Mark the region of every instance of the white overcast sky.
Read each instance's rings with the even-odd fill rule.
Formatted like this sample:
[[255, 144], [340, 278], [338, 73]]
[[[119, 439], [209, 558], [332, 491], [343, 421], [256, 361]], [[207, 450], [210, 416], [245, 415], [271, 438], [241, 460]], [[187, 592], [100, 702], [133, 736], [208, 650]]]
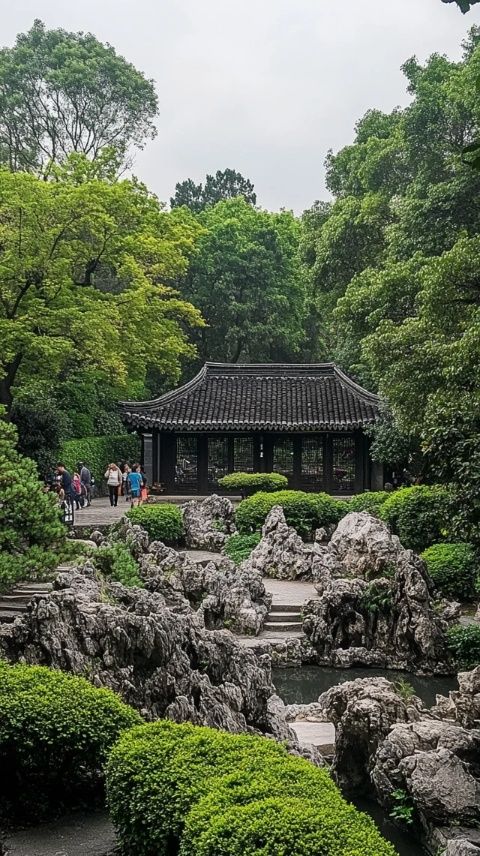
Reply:
[[323, 162], [328, 148], [336, 150], [352, 141], [354, 124], [368, 108], [390, 109], [409, 102], [400, 65], [413, 54], [422, 60], [435, 51], [459, 59], [461, 42], [470, 26], [480, 22], [480, 9], [463, 16], [454, 4], [446, 5], [439, 0], [0, 0], [3, 45], [12, 44], [17, 32], [27, 30], [37, 16], [48, 26], [93, 32], [101, 41], [109, 41], [121, 54], [156, 81], [160, 102], [158, 137], [136, 156], [134, 171], [163, 200], [168, 201], [177, 181], [190, 177], [201, 181], [206, 173], [229, 167], [238, 170], [254, 182], [259, 204], [270, 209], [286, 207], [300, 212], [318, 198], [326, 198]]

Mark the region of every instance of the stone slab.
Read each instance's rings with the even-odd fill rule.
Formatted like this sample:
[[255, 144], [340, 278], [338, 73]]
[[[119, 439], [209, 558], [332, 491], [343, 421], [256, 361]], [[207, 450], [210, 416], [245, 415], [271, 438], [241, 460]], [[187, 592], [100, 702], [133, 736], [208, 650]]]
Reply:
[[117, 842], [111, 822], [105, 812], [68, 815], [55, 822], [44, 824], [8, 834], [4, 843], [6, 856], [110, 856], [114, 851]]
[[295, 732], [300, 742], [306, 744], [312, 744], [318, 747], [333, 746], [335, 742], [335, 728], [333, 723], [327, 722], [294, 721], [288, 724]]

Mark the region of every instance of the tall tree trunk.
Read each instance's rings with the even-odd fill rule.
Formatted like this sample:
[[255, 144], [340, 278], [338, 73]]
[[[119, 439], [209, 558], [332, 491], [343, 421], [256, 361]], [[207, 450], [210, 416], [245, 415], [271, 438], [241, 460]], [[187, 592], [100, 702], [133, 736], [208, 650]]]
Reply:
[[4, 376], [0, 381], [0, 404], [5, 406], [8, 414], [13, 400], [12, 389], [17, 373], [24, 355], [18, 353], [13, 360], [4, 367]]

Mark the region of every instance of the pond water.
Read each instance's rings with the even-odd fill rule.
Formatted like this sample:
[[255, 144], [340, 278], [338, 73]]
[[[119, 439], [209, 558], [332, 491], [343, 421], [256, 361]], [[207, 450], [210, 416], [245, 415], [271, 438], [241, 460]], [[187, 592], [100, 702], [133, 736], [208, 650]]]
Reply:
[[458, 685], [455, 676], [437, 677], [423, 677], [404, 672], [389, 670], [353, 668], [349, 669], [343, 669], [315, 666], [303, 666], [298, 668], [288, 669], [274, 669], [272, 673], [275, 686], [280, 697], [288, 704], [307, 704], [318, 700], [319, 695], [334, 685], [359, 678], [374, 677], [384, 677], [393, 682], [398, 681], [407, 682], [412, 685], [415, 692], [429, 708], [434, 704], [436, 694], [448, 695], [449, 690], [458, 689]]
[[[392, 681], [406, 681], [412, 685], [416, 694], [421, 698], [426, 706], [434, 705], [436, 694], [448, 695], [448, 691], [459, 688], [455, 677], [422, 677], [399, 671], [354, 668], [350, 669], [339, 669], [315, 666], [303, 666], [291, 669], [274, 669], [272, 675], [278, 694], [287, 704], [306, 704], [316, 701], [320, 694], [334, 685], [359, 678], [370, 677], [384, 677]], [[399, 856], [426, 856], [426, 850], [405, 831], [396, 827], [382, 808], [376, 802], [363, 799], [352, 800], [358, 808], [371, 816], [385, 838], [394, 845]]]

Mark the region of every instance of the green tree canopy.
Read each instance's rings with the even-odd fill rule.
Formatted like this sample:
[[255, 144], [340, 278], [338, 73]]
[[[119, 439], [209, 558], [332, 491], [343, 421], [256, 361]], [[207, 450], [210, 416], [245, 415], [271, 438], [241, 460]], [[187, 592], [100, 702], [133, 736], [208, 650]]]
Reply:
[[149, 370], [158, 371], [172, 383], [179, 377], [181, 359], [194, 353], [186, 335], [189, 327], [202, 323], [199, 311], [180, 297], [173, 287], [184, 276], [200, 227], [185, 209], [170, 213], [162, 211], [156, 199], [136, 180], [107, 181], [95, 177], [95, 167], [89, 167], [85, 156], [72, 155], [66, 168], [57, 168], [54, 181], [47, 182], [27, 173], [0, 171], [0, 226], [2, 250], [0, 263], [0, 400], [9, 407], [15, 387], [57, 379], [61, 382], [79, 370], [93, 372], [107, 385], [143, 389]]
[[210, 175], [206, 176], [205, 184], [196, 184], [191, 178], [176, 184], [175, 195], [170, 199], [171, 208], [185, 206], [197, 214], [206, 208], [224, 200], [237, 197], [242, 197], [252, 205], [256, 205], [256, 197], [253, 184], [239, 173], [231, 169], [227, 169], [223, 171], [218, 170], [214, 176]]
[[123, 163], [131, 146], [142, 147], [146, 139], [154, 137], [156, 132], [153, 120], [158, 110], [158, 102], [153, 83], [115, 52], [113, 46], [101, 44], [92, 34], [70, 33], [60, 29], [48, 31], [38, 19], [28, 33], [18, 35], [15, 46], [0, 50], [0, 158], [12, 170], [26, 170], [37, 173], [48, 171], [53, 163], [62, 163], [71, 152], [82, 153], [91, 159], [97, 158], [106, 147], [113, 147]]
[[182, 291], [185, 297], [200, 309], [208, 325], [195, 335], [201, 360], [234, 361], [265, 361], [290, 358], [297, 353], [303, 338], [305, 296], [298, 259], [299, 224], [290, 212], [274, 214], [255, 209], [242, 198], [223, 201], [205, 210], [199, 219], [205, 231], [200, 236]]

